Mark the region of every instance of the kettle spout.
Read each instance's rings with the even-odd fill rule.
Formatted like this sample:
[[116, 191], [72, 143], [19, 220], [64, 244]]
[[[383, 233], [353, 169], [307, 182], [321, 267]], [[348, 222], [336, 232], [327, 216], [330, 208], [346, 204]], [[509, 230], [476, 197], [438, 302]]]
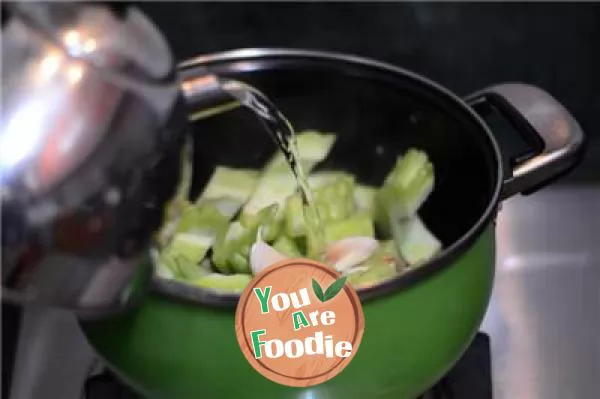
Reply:
[[211, 117], [237, 108], [241, 106], [241, 102], [225, 89], [227, 82], [222, 82], [216, 75], [205, 75], [188, 78], [181, 83], [181, 89], [190, 110], [188, 114], [191, 122]]

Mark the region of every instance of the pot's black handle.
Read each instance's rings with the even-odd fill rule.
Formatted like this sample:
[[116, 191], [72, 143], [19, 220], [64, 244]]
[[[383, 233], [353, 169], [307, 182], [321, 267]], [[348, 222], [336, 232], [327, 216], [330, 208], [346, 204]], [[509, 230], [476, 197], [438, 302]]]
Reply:
[[527, 158], [511, 159], [513, 167], [510, 175], [505, 178], [502, 193], [502, 199], [518, 194], [529, 195], [571, 170], [582, 157], [584, 140], [583, 131], [575, 119], [559, 102], [546, 92], [534, 86], [518, 83], [509, 83], [489, 87], [466, 97], [466, 101], [480, 114], [484, 117], [494, 108], [513, 125], [515, 129], [527, 142], [536, 143], [533, 154]]

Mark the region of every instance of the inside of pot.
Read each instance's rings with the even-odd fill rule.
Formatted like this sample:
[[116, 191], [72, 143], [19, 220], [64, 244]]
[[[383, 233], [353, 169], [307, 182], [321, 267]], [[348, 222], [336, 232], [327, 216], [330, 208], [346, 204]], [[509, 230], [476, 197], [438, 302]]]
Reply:
[[[377, 187], [381, 186], [400, 155], [412, 148], [423, 150], [433, 165], [435, 173], [435, 187], [418, 212], [420, 218], [443, 245], [443, 250], [432, 260], [418, 267], [419, 272], [433, 272], [448, 263], [448, 257], [467, 247], [470, 236], [475, 235], [477, 225], [484, 226], [496, 191], [499, 177], [497, 159], [491, 139], [485, 129], [461, 103], [429, 83], [395, 70], [341, 61], [304, 58], [284, 59], [218, 62], [208, 66], [212, 73], [248, 83], [266, 94], [292, 124], [296, 131], [313, 130], [335, 134], [336, 140], [326, 159], [315, 167], [314, 171], [343, 171], [355, 176], [358, 183]], [[254, 116], [248, 110], [238, 109], [192, 123], [194, 167], [190, 198], [196, 198], [208, 183], [218, 164], [234, 168], [261, 169], [277, 151], [274, 142]], [[157, 278], [155, 285], [161, 293], [197, 301], [235, 304], [237, 295], [219, 295], [203, 289]], [[359, 294], [389, 291], [406, 284], [410, 271], [385, 282], [386, 289], [376, 286], [363, 290], [359, 289]]]

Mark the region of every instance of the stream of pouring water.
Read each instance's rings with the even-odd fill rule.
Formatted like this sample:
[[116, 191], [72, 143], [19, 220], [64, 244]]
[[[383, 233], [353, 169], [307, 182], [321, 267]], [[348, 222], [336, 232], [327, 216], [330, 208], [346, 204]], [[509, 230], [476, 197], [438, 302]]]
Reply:
[[286, 118], [265, 95], [253, 87], [238, 81], [226, 81], [221, 85], [223, 89], [238, 101], [241, 105], [254, 113], [259, 119], [283, 154], [296, 180], [303, 202], [304, 215], [308, 232], [307, 236], [308, 240], [307, 245], [309, 256], [314, 257], [319, 256], [325, 241], [319, 213], [314, 201], [313, 195], [301, 163], [294, 130], [291, 124]]

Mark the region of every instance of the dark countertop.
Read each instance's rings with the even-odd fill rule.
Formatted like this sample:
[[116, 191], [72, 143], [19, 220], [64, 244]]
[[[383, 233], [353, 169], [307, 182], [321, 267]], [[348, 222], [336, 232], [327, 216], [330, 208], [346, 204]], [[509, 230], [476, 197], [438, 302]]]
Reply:
[[543, 3], [465, 4], [412, 2], [408, 3], [190, 3], [144, 3], [140, 5], [165, 33], [177, 58], [182, 59], [205, 53], [243, 47], [289, 47], [334, 50], [380, 59], [420, 73], [463, 95], [490, 84], [508, 81], [519, 81], [540, 86], [555, 96], [575, 115], [589, 138], [589, 150], [583, 165], [563, 181], [600, 181], [600, 120], [596, 117], [600, 110], [600, 51], [600, 4], [589, 3], [563, 4]]

